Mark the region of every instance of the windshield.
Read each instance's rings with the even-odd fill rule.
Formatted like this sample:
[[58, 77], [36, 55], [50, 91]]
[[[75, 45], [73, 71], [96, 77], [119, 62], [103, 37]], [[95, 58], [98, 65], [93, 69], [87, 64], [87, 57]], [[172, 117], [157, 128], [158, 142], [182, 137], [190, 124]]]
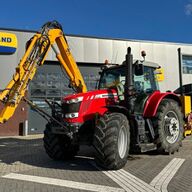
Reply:
[[[159, 89], [158, 86], [158, 85], [155, 79], [155, 75], [154, 72], [155, 68], [149, 67], [144, 66], [144, 74], [140, 76], [138, 76], [134, 75], [134, 85], [136, 92], [142, 92], [149, 93]], [[125, 75], [126, 71], [125, 67], [120, 67], [118, 68], [114, 68], [108, 69], [102, 73], [102, 75], [99, 84], [99, 89], [108, 88], [116, 86], [119, 84], [125, 85]]]

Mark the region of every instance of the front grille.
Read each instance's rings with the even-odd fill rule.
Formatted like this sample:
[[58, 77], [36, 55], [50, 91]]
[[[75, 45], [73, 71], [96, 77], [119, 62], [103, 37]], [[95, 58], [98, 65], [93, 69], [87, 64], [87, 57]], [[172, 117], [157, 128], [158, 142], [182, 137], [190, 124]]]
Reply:
[[81, 102], [77, 102], [79, 103], [73, 103], [67, 104], [69, 103], [63, 103], [62, 105], [62, 109], [64, 114], [71, 113], [79, 112]]

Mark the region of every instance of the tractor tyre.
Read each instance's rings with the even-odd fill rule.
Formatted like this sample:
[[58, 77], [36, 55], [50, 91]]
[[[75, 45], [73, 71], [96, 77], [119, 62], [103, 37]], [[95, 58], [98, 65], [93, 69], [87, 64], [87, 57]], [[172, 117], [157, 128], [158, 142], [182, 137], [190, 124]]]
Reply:
[[156, 134], [156, 140], [157, 148], [158, 152], [163, 153], [165, 152], [171, 154], [172, 154], [180, 149], [178, 148], [182, 145], [183, 133], [183, 116], [180, 108], [177, 102], [173, 100], [169, 99], [164, 99], [160, 104], [157, 111], [154, 121], [154, 125]]
[[61, 160], [70, 159], [74, 157], [77, 153], [79, 150], [79, 145], [77, 144], [72, 144], [72, 140], [66, 135], [57, 134], [53, 134], [51, 131], [51, 123], [48, 123], [44, 132], [44, 137], [43, 139], [44, 143], [44, 147], [46, 152], [51, 159], [56, 160]]
[[116, 170], [121, 168], [126, 164], [129, 152], [130, 136], [130, 132], [129, 123], [127, 118], [124, 114], [113, 112], [115, 113], [106, 114], [99, 119], [97, 120], [95, 130], [93, 144], [96, 150], [96, 156], [95, 158], [98, 165], [106, 169], [109, 169]]

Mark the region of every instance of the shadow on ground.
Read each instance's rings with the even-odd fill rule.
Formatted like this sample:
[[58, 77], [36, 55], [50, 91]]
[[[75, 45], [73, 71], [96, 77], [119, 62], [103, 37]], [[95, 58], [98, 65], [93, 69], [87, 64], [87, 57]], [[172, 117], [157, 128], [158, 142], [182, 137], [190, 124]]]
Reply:
[[[89, 163], [94, 161], [94, 156], [95, 152], [93, 148], [94, 147], [82, 146], [81, 147], [78, 156], [71, 160], [59, 161], [55, 161], [49, 158], [44, 149], [43, 144], [43, 139], [41, 138], [33, 138], [12, 137], [8, 138], [0, 138], [0, 163], [4, 163], [8, 165], [12, 165], [16, 164], [20, 162], [29, 165], [37, 167], [48, 168], [58, 169], [73, 170], [96, 171], [94, 170], [98, 170]], [[128, 161], [134, 161], [136, 160], [143, 159], [145, 155], [152, 156], [157, 156], [159, 155], [156, 151], [153, 151], [142, 154], [132, 154], [128, 157]]]
[[90, 161], [94, 161], [94, 149], [91, 147], [86, 146], [82, 146], [79, 152], [78, 156], [70, 160], [60, 161], [55, 161], [49, 158], [46, 153], [43, 146], [43, 139], [41, 138], [34, 139], [8, 138], [0, 138], [0, 163], [4, 163], [9, 165], [13, 165], [16, 163], [22, 163], [33, 166], [37, 167], [46, 168], [60, 169], [73, 170], [78, 170], [93, 171], [98, 170], [90, 164]]

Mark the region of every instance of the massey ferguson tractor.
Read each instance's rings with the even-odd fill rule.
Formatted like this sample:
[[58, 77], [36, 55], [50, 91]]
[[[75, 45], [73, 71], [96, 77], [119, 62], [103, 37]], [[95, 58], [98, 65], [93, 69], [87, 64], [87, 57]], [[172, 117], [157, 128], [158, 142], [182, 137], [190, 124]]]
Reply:
[[[155, 77], [155, 71], [158, 66], [153, 65], [144, 61], [133, 61], [130, 46], [127, 50], [125, 61], [120, 65], [106, 65], [101, 73], [100, 79], [97, 90], [87, 92], [86, 86], [78, 68], [73, 58], [60, 25], [56, 22], [49, 22], [44, 25], [40, 32], [35, 35], [28, 43], [26, 53], [17, 68], [14, 76], [4, 91], [0, 94], [0, 100], [4, 104], [4, 108], [0, 115], [0, 122], [2, 123], [8, 120], [13, 114], [20, 101], [23, 99], [39, 113], [48, 120], [44, 133], [44, 138], [43, 138], [45, 150], [49, 157], [55, 160], [62, 160], [74, 157], [82, 144], [93, 145], [96, 150], [95, 160], [101, 166], [107, 169], [120, 169], [126, 164], [128, 157], [130, 151], [143, 152], [154, 150], [164, 153], [173, 153], [178, 150], [181, 145], [183, 134], [183, 117], [181, 111], [181, 102], [177, 95], [171, 92], [162, 93], [158, 90], [158, 86]], [[52, 115], [46, 113], [36, 106], [24, 96], [28, 84], [35, 74], [36, 71], [43, 63], [51, 46], [58, 59], [68, 75], [70, 80], [69, 85], [76, 90], [76, 93], [63, 98], [61, 104], [54, 102], [46, 101], [52, 109]], [[57, 45], [58, 49], [54, 47]]]

